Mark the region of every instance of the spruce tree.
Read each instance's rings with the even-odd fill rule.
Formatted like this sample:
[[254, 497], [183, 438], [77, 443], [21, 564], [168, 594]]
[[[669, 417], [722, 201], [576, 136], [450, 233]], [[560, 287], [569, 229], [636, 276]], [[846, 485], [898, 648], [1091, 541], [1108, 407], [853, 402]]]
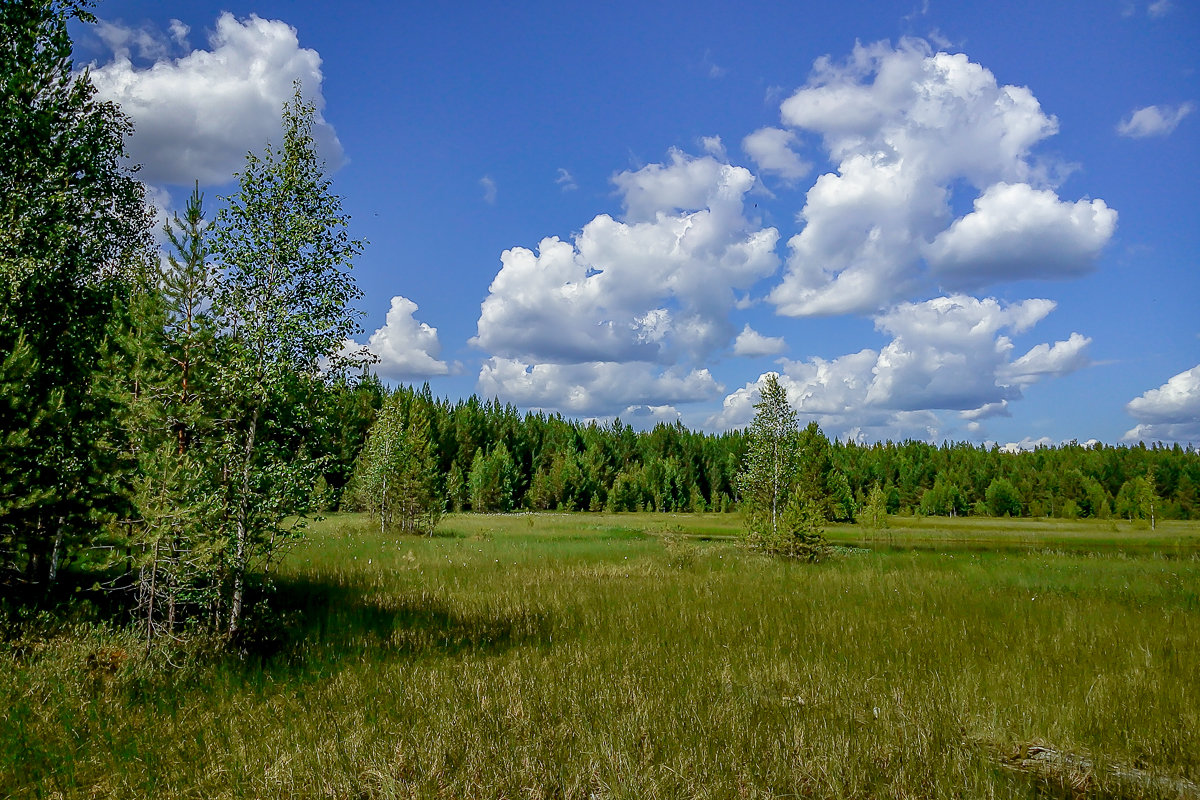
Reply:
[[29, 0], [0, 3], [0, 353], [24, 355], [6, 366], [10, 375], [24, 373], [17, 398], [6, 398], [0, 424], [0, 464], [20, 464], [22, 480], [0, 510], [0, 572], [39, 587], [51, 582], [60, 564], [75, 555], [126, 504], [128, 468], [116, 408], [98, 373], [106, 340], [128, 296], [130, 278], [144, 272], [152, 260], [151, 215], [145, 204], [143, 188], [125, 164], [124, 140], [132, 126], [113, 103], [99, 102], [86, 72], [75, 73], [67, 24], [72, 17], [92, 21], [85, 2]]

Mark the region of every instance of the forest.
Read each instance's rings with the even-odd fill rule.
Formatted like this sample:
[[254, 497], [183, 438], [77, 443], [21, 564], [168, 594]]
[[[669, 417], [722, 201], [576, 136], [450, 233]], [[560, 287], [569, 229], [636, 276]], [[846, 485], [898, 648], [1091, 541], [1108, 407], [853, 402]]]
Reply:
[[[332, 392], [328, 418], [332, 423], [321, 447], [331, 466], [324, 474], [330, 504], [356, 509], [353, 493], [343, 494], [354, 473], [354, 459], [384, 403], [393, 404], [401, 425], [431, 453], [438, 494], [450, 510], [681, 511], [735, 511], [738, 503], [737, 478], [747, 447], [745, 431], [736, 430], [713, 434], [661, 423], [646, 432], [620, 422], [573, 421], [560, 415], [521, 411], [514, 406], [473, 396], [463, 402], [434, 398], [428, 386], [387, 388], [369, 374], [360, 380], [340, 382]], [[884, 489], [888, 513], [914, 515], [1149, 519], [1152, 500], [1159, 519], [1194, 519], [1199, 512], [1200, 459], [1192, 446], [1076, 444], [1015, 451], [960, 442], [933, 443], [917, 441], [864, 443], [830, 440], [811, 421], [802, 433], [811, 471], [829, 501], [827, 512], [830, 521], [852, 521], [874, 486]]]

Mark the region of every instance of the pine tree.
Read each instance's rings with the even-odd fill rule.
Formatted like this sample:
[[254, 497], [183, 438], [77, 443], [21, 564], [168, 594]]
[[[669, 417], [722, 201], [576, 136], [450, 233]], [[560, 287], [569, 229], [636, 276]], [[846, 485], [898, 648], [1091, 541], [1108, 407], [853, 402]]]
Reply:
[[0, 464], [21, 464], [22, 482], [0, 511], [0, 571], [39, 587], [51, 583], [62, 562], [78, 553], [127, 502], [127, 471], [117, 411], [100, 373], [103, 345], [127, 296], [129, 280], [146, 269], [152, 258], [151, 219], [142, 188], [125, 164], [124, 138], [132, 128], [115, 104], [97, 101], [87, 73], [75, 73], [67, 24], [73, 16], [90, 22], [85, 2], [0, 2], [0, 230], [0, 353], [25, 355], [7, 364], [10, 374], [24, 373], [18, 398], [4, 398], [9, 413], [0, 418]]
[[123, 363], [112, 370], [125, 378], [124, 414], [137, 469], [133, 487], [133, 513], [127, 522], [128, 540], [124, 544], [136, 554], [138, 606], [148, 648], [161, 635], [171, 635], [188, 611], [211, 612], [216, 600], [217, 558], [224, 533], [223, 521], [212, 500], [220, 481], [209, 439], [220, 413], [209, 381], [215, 355], [214, 330], [206, 312], [211, 299], [202, 198], [197, 187], [190, 197], [182, 220], [177, 214], [164, 227], [170, 248], [159, 271], [141, 284], [130, 302], [130, 313], [120, 339]]

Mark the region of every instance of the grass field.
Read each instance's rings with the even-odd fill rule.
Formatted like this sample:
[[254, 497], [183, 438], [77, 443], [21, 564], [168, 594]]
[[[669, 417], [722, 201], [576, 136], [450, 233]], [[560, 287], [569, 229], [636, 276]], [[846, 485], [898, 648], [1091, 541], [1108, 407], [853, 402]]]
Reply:
[[[264, 638], [279, 650], [269, 657], [206, 659], [179, 653], [175, 669], [145, 659], [129, 634], [91, 621], [0, 645], [0, 797], [600, 798], [1189, 796], [1200, 779], [1200, 525], [1167, 524], [1152, 532], [1108, 523], [901, 519], [869, 541], [853, 526], [830, 530], [839, 555], [816, 566], [771, 561], [737, 547], [734, 515], [547, 515], [449, 516], [432, 539], [383, 537], [358, 516], [336, 516], [318, 524], [277, 573], [277, 617], [264, 623]], [[1043, 781], [1005, 766], [1032, 744], [1062, 755]]]

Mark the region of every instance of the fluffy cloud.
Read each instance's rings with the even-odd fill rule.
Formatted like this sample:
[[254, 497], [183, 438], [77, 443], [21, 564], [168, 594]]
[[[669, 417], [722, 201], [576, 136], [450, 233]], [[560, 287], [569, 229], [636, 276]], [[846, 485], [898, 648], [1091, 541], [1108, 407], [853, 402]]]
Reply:
[[1073, 332], [1066, 341], [1059, 341], [1052, 344], [1039, 344], [1004, 368], [1002, 372], [1003, 378], [1015, 385], [1022, 386], [1031, 384], [1045, 377], [1059, 377], [1076, 371], [1090, 364], [1090, 358], [1087, 351], [1092, 339]]
[[[143, 29], [133, 30], [106, 23], [98, 31], [115, 55], [109, 63], [89, 67], [100, 98], [117, 102], [134, 122], [134, 133], [128, 143], [131, 158], [144, 166], [139, 177], [150, 183], [189, 184], [195, 179], [206, 185], [226, 183], [243, 165], [246, 152], [259, 150], [269, 141], [279, 142], [281, 107], [294, 95], [293, 81], [301, 80], [306, 97], [317, 106], [317, 124], [314, 133], [320, 153], [335, 167], [342, 162], [342, 148], [333, 129], [319, 114], [323, 107], [321, 59], [314, 50], [299, 47], [296, 30], [284, 22], [251, 16], [243, 21], [223, 12], [208, 39], [209, 50], [198, 49], [175, 59], [168, 55], [171, 44], [164, 36]], [[176, 47], [186, 41], [187, 27], [173, 22], [171, 31]], [[150, 68], [134, 66], [129, 48], [136, 48], [138, 57], [156, 59]]]
[[1044, 436], [1035, 439], [1030, 437], [1025, 437], [1018, 442], [1010, 442], [1000, 446], [1000, 449], [1009, 453], [1018, 453], [1024, 451], [1033, 451], [1042, 447], [1052, 447], [1057, 444], [1049, 437]]
[[951, 289], [975, 288], [992, 283], [1031, 278], [1068, 278], [1091, 271], [1095, 258], [1114, 232], [1117, 215], [1103, 200], [1063, 202], [1052, 191], [1034, 189], [1027, 184], [1010, 184], [1002, 182], [989, 187], [974, 203], [974, 211], [957, 220], [937, 237], [926, 250], [928, 261], [935, 276]]
[[437, 333], [437, 329], [415, 319], [413, 315], [419, 309], [417, 304], [402, 296], [394, 296], [383, 326], [377, 329], [369, 338], [366, 347], [378, 360], [375, 369], [381, 377], [393, 379], [406, 379], [444, 375], [451, 372], [450, 365], [439, 359], [441, 348]]
[[750, 325], [746, 324], [742, 332], [736, 337], [734, 347], [734, 354], [738, 356], [753, 357], [779, 354], [786, 349], [785, 340], [781, 337], [767, 337], [752, 329]]
[[[904, 40], [894, 49], [884, 44], [857, 47], [845, 63], [818, 59], [809, 83], [781, 104], [783, 124], [818, 134], [838, 171], [822, 175], [808, 192], [800, 217], [804, 228], [790, 240], [786, 275], [769, 297], [783, 315], [801, 316], [875, 312], [929, 284], [921, 260], [928, 251], [956, 287], [976, 286], [1011, 277], [1058, 277], [1083, 271], [1111, 234], [1116, 215], [1100, 201], [1080, 204], [1062, 203], [1048, 187], [1051, 169], [1031, 156], [1034, 145], [1057, 131], [1057, 119], [1046, 114], [1028, 88], [998, 84], [994, 75], [962, 54], [932, 53], [923, 40]], [[970, 186], [980, 193], [975, 212], [950, 228], [952, 190]], [[1048, 218], [1022, 218], [1006, 203], [1022, 194], [1052, 212]], [[1003, 246], [1003, 258], [983, 247], [986, 243]], [[1037, 235], [1031, 244], [1021, 238], [1030, 232]], [[1036, 264], [1021, 260], [1032, 255], [1040, 257]]]
[[1137, 109], [1118, 124], [1117, 131], [1121, 136], [1132, 138], [1142, 138], [1154, 136], [1166, 136], [1172, 133], [1183, 119], [1193, 112], [1195, 107], [1192, 103], [1186, 102], [1173, 107], [1168, 105], [1161, 106], [1153, 105]]
[[529, 364], [517, 359], [492, 357], [484, 361], [479, 378], [479, 390], [485, 396], [496, 396], [525, 407], [558, 411], [570, 414], [604, 416], [617, 409], [638, 405], [663, 406], [711, 399], [723, 390], [706, 369], [688, 371], [676, 369], [660, 372], [654, 364], [603, 362], [572, 364]]
[[628, 407], [618, 415], [623, 422], [635, 428], [648, 430], [661, 423], [673, 424], [682, 420], [682, 416], [676, 408], [670, 405], [654, 406], [641, 405]]
[[[728, 318], [735, 301], [735, 289], [745, 289], [777, 269], [775, 229], [758, 229], [744, 216], [743, 197], [754, 185], [753, 174], [710, 157], [693, 158], [673, 150], [669, 164], [656, 164], [614, 176], [626, 213], [624, 222], [602, 214], [587, 224], [571, 244], [554, 237], [542, 240], [536, 253], [520, 246], [503, 252], [500, 269], [481, 308], [477, 335], [471, 342], [492, 355], [480, 374], [480, 390], [532, 406], [591, 413], [607, 412], [628, 405], [662, 405], [710, 396], [715, 383], [705, 369], [679, 373], [678, 364], [696, 363], [729, 344], [734, 332]], [[625, 385], [606, 391], [600, 379], [623, 380]], [[651, 363], [667, 369], [654, 374]]]
[[1159, 388], [1149, 390], [1126, 405], [1126, 411], [1140, 423], [1125, 434], [1125, 440], [1166, 441], [1200, 443], [1200, 365], [1172, 377]]
[[796, 142], [796, 136], [793, 132], [773, 127], [765, 127], [750, 134], [744, 138], [742, 144], [745, 151], [763, 172], [776, 174], [787, 182], [793, 182], [805, 176], [810, 172], [812, 165], [803, 161], [792, 148]]
[[[876, 317], [876, 327], [892, 339], [879, 350], [867, 349], [830, 360], [784, 361], [781, 382], [800, 415], [818, 420], [829, 432], [852, 437], [932, 434], [942, 426], [934, 410], [959, 411], [959, 418], [974, 423], [990, 417], [1008, 415], [1008, 403], [1021, 397], [1023, 388], [1048, 375], [1062, 375], [1087, 365], [1087, 339], [1075, 333], [1065, 342], [1038, 345], [1013, 361], [1010, 334], [1026, 333], [1056, 307], [1052, 301], [1036, 299], [1006, 305], [994, 300], [957, 295], [916, 303], [903, 303]], [[726, 397], [721, 412], [708, 421], [713, 428], [744, 426], [751, 420], [763, 376]]]
[[[744, 290], [777, 270], [777, 232], [772, 228], [761, 229], [745, 217], [743, 199], [756, 180], [748, 170], [719, 162], [711, 157], [693, 158], [672, 151], [670, 164], [657, 164], [615, 176], [614, 181], [623, 194], [626, 220], [598, 215], [569, 243], [553, 237], [541, 241], [536, 252], [519, 246], [503, 252], [499, 270], [482, 305], [473, 344], [499, 359], [517, 359], [523, 366], [520, 373], [499, 366], [497, 358], [481, 372], [480, 386], [507, 399], [526, 398], [532, 405], [565, 409], [578, 407], [565, 387], [592, 383], [582, 377], [583, 371], [604, 372], [606, 364], [641, 362], [669, 366], [695, 364], [728, 345], [735, 332], [728, 318], [735, 303], [735, 290]], [[545, 393], [535, 396], [532, 386], [541, 381]], [[567, 371], [549, 369], [551, 364], [572, 368]]]

